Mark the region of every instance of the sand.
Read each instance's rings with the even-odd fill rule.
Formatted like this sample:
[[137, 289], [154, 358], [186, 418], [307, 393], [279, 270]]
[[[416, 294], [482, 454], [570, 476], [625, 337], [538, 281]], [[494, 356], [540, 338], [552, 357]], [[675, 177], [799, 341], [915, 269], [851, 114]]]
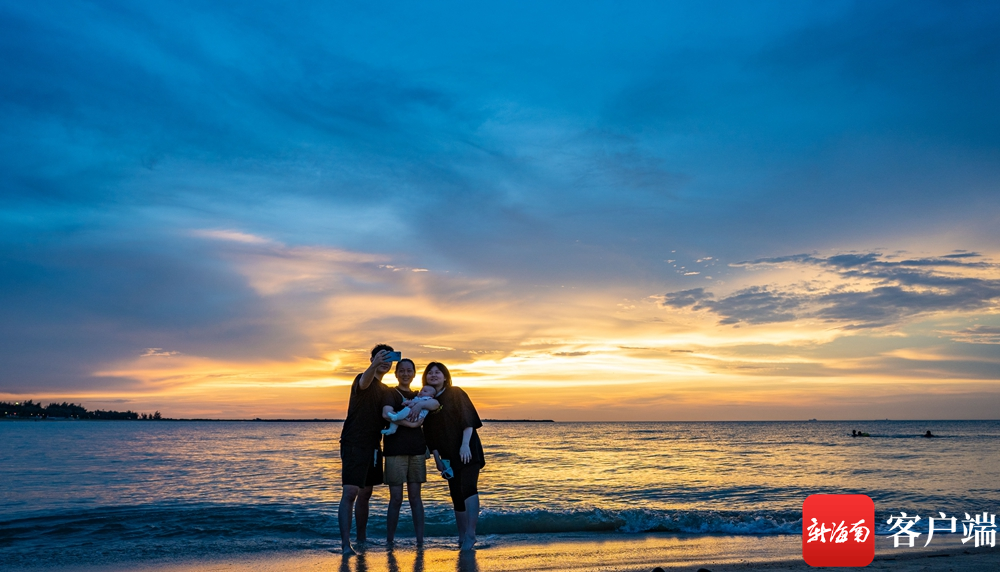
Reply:
[[[523, 535], [486, 538], [486, 547], [473, 553], [461, 554], [446, 542], [439, 541], [420, 551], [404, 542], [392, 550], [377, 544], [366, 547], [363, 554], [348, 558], [326, 551], [279, 552], [232, 557], [222, 556], [154, 563], [122, 563], [118, 565], [75, 569], [108, 572], [143, 570], [151, 572], [214, 572], [233, 571], [264, 572], [291, 571], [315, 572], [336, 570], [340, 572], [497, 572], [504, 571], [601, 572], [648, 572], [659, 566], [666, 572], [685, 571], [695, 572], [702, 568], [715, 572], [754, 570], [784, 571], [815, 570], [801, 559], [799, 536], [756, 537], [708, 536], [650, 534], [644, 535], [556, 535], [543, 537]], [[869, 570], [901, 570], [934, 572], [1000, 570], [1000, 549], [985, 547], [975, 548], [955, 542], [936, 550], [879, 548]], [[825, 570], [859, 570], [855, 568], [828, 568]]]

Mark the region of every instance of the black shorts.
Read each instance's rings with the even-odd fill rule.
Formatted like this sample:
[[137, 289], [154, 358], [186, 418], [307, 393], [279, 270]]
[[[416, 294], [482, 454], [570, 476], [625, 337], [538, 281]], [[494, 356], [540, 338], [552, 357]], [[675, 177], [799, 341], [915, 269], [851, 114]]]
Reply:
[[454, 471], [454, 477], [448, 480], [449, 490], [455, 512], [465, 512], [465, 500], [479, 493], [477, 487], [480, 468], [478, 465], [467, 465]]
[[382, 452], [376, 448], [372, 448], [352, 446], [341, 444], [340, 453], [342, 464], [342, 484], [356, 486], [361, 489], [383, 483], [383, 465]]

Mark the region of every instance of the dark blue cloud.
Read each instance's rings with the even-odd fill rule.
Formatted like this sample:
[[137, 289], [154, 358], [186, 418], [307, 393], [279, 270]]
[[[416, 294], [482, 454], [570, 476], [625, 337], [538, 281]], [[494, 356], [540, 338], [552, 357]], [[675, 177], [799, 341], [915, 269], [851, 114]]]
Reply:
[[703, 287], [675, 292], [669, 293], [664, 296], [663, 305], [675, 308], [693, 307], [698, 306], [704, 300], [712, 298], [714, 295], [706, 291]]
[[[203, 244], [193, 241], [176, 240], [166, 246], [160, 237], [136, 235], [131, 242], [107, 241], [105, 236], [83, 233], [77, 236], [59, 235], [13, 249], [7, 242], [0, 260], [0, 289], [6, 302], [0, 309], [0, 339], [5, 365], [0, 375], [0, 392], [57, 391], [95, 382], [91, 375], [113, 361], [131, 361], [152, 346], [184, 354], [239, 360], [278, 359], [303, 352], [309, 346], [286, 317], [276, 312], [268, 300], [259, 296], [222, 260], [206, 252]], [[128, 385], [128, 379], [101, 379], [102, 388]]]
[[867, 289], [779, 287], [751, 286], [719, 299], [702, 288], [669, 293], [664, 296], [662, 306], [680, 309], [706, 310], [719, 316], [721, 325], [778, 323], [811, 318], [837, 323], [848, 329], [862, 329], [896, 325], [911, 317], [934, 312], [971, 312], [990, 307], [1000, 296], [1000, 279], [970, 276], [955, 276], [952, 271], [962, 268], [969, 270], [999, 270], [1000, 266], [990, 262], [938, 257], [892, 261], [878, 253], [849, 253], [825, 257], [804, 254], [754, 260], [736, 266], [796, 264], [832, 270], [844, 278], [865, 279], [873, 286]]
[[[995, 83], [976, 78], [995, 77], [995, 16], [989, 7], [861, 3], [811, 12], [781, 4], [729, 8], [741, 21], [719, 21], [699, 11], [593, 6], [570, 18], [557, 35], [514, 10], [499, 17], [443, 6], [386, 19], [345, 6], [276, 10], [263, 5], [107, 4], [90, 9], [52, 4], [49, 10], [3, 10], [3, 109], [11, 114], [6, 141], [24, 151], [8, 164], [12, 196], [139, 203], [208, 201], [235, 192], [226, 182], [226, 169], [259, 173], [268, 180], [255, 199], [280, 190], [341, 204], [377, 195], [392, 197], [411, 208], [443, 214], [457, 232], [487, 232], [490, 239], [541, 225], [555, 227], [555, 236], [532, 236], [555, 247], [554, 259], [581, 258], [557, 245], [566, 234], [610, 240], [615, 250], [637, 242], [642, 253], [665, 241], [721, 247], [732, 232], [756, 232], [758, 242], [769, 243], [768, 226], [794, 226], [799, 233], [835, 232], [836, 224], [800, 226], [803, 219], [877, 216], [912, 221], [914, 213], [892, 213], [901, 195], [933, 207], [946, 183], [952, 205], [996, 175], [990, 161], [915, 185], [909, 174], [926, 153], [948, 153], [951, 161], [974, 161], [997, 146], [978, 140], [994, 118]], [[138, 172], [183, 160], [219, 168], [210, 180], [137, 187], [126, 183]], [[970, 137], [957, 143], [935, 131], [943, 112], [968, 118]], [[906, 126], [905, 142], [919, 140], [922, 149], [889, 149], [900, 140], [893, 124]], [[462, 250], [450, 252], [431, 235], [427, 241], [469, 265], [477, 262]], [[720, 245], [696, 232], [699, 228], [722, 234]], [[859, 213], [854, 199], [862, 195], [873, 207]], [[553, 14], [540, 7], [535, 15], [551, 24]], [[747, 20], [761, 24], [757, 34], [746, 33]], [[954, 145], [974, 148], [957, 157]], [[24, 142], [29, 131], [44, 135]]]

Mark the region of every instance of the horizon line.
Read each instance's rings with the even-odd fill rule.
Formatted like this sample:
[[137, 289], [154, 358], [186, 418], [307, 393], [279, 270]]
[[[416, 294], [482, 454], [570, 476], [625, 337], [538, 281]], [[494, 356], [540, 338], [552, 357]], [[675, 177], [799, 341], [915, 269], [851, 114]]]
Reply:
[[[636, 424], [643, 423], [831, 423], [902, 422], [977, 422], [1000, 421], [1000, 418], [961, 419], [817, 419], [749, 420], [569, 420], [535, 419], [498, 419], [490, 418], [481, 420], [485, 422], [508, 423], [628, 423]], [[55, 417], [41, 419], [33, 417], [24, 418], [0, 417], [0, 421], [120, 421], [145, 421], [158, 422], [162, 421], [183, 422], [316, 422], [328, 423], [343, 422], [343, 418], [185, 418], [137, 419], [78, 419]]]

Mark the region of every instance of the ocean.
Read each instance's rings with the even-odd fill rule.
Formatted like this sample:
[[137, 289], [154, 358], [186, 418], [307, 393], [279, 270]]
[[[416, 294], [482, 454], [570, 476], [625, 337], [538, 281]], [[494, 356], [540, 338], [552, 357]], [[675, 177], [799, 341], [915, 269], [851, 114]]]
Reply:
[[[758, 536], [801, 535], [801, 507], [806, 496], [819, 493], [868, 494], [876, 504], [876, 535], [889, 534], [885, 521], [890, 513], [962, 516], [1000, 509], [1000, 421], [820, 421], [810, 422], [598, 423], [488, 423], [480, 430], [488, 461], [480, 480], [482, 511], [479, 530], [484, 545], [503, 543], [506, 539], [577, 533], [616, 536], [633, 534]], [[339, 423], [255, 422], [1, 421], [0, 430], [0, 566], [14, 568], [110, 562], [153, 561], [178, 555], [244, 555], [265, 551], [338, 550], [336, 511], [340, 496]], [[453, 519], [445, 481], [430, 470], [424, 490], [429, 545], [454, 545]], [[387, 489], [379, 486], [373, 496], [369, 538], [384, 538]], [[405, 545], [412, 533], [408, 506], [404, 501], [397, 541]], [[851, 429], [869, 432], [870, 437], [852, 438]], [[927, 429], [939, 437], [921, 438]]]

